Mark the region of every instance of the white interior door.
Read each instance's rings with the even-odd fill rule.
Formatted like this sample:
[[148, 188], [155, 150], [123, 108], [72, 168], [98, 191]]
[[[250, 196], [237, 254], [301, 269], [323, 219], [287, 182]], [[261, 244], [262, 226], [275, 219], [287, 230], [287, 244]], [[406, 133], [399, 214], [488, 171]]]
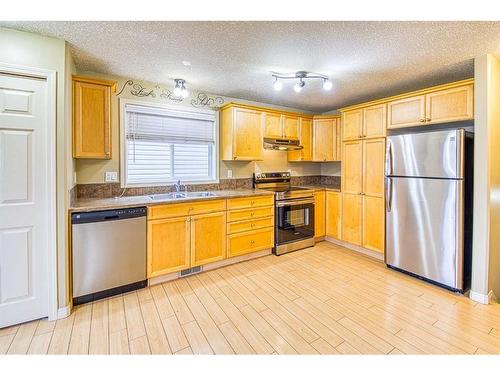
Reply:
[[48, 251], [51, 227], [50, 188], [50, 166], [49, 138], [50, 126], [47, 119], [48, 84], [46, 80], [21, 76], [0, 74], [0, 327], [48, 316], [49, 302], [48, 263]]

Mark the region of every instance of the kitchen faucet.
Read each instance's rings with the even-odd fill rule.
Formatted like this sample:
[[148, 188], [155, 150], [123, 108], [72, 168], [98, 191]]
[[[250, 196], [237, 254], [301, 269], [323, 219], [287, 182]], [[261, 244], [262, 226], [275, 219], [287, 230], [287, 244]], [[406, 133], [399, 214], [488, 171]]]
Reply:
[[174, 186], [176, 190], [176, 192], [180, 192], [183, 190], [180, 188], [184, 187], [184, 191], [187, 191], [187, 187], [184, 185], [182, 185], [180, 180], [178, 180], [174, 185]]

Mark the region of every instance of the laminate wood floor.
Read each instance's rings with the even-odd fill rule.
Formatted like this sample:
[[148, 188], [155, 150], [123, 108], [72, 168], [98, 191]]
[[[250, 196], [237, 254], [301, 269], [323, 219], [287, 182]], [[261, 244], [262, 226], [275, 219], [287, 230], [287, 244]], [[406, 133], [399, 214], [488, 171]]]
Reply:
[[41, 320], [0, 329], [0, 353], [17, 354], [319, 354], [500, 354], [500, 304], [486, 306], [386, 268], [382, 263], [333, 244], [322, 242], [314, 247], [278, 257], [268, 256], [229, 266], [78, 307], [68, 318], [52, 322]]

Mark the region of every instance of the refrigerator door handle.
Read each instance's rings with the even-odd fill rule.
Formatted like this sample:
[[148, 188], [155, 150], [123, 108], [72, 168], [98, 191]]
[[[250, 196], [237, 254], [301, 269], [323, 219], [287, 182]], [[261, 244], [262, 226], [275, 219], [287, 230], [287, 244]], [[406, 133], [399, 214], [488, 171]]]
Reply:
[[392, 144], [390, 140], [387, 141], [386, 158], [385, 165], [386, 175], [392, 175], [393, 173], [393, 159]]
[[387, 212], [391, 212], [392, 208], [392, 193], [393, 185], [392, 187], [393, 181], [392, 183], [392, 178], [388, 177], [386, 177], [386, 184], [385, 188], [386, 194], [386, 210]]

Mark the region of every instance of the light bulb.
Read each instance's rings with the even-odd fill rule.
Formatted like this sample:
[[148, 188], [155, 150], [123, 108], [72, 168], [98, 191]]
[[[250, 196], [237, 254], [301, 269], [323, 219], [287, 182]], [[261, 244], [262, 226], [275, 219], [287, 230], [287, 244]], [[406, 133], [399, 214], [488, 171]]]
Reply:
[[293, 86], [295, 92], [297, 93], [301, 92], [303, 87], [306, 84], [302, 81], [298, 82], [294, 85], [294, 88]]
[[181, 95], [183, 98], [187, 98], [189, 94], [187, 89], [184, 87], [181, 91]]
[[326, 80], [326, 78], [323, 83], [323, 89], [327, 91], [331, 90], [333, 86], [332, 82], [330, 80]]
[[276, 79], [274, 83], [273, 82], [273, 86], [274, 90], [278, 91], [282, 90], [283, 86], [282, 82], [277, 79]]
[[178, 86], [177, 85], [174, 89], [173, 94], [174, 92], [174, 96], [179, 97], [182, 95], [182, 89]]

